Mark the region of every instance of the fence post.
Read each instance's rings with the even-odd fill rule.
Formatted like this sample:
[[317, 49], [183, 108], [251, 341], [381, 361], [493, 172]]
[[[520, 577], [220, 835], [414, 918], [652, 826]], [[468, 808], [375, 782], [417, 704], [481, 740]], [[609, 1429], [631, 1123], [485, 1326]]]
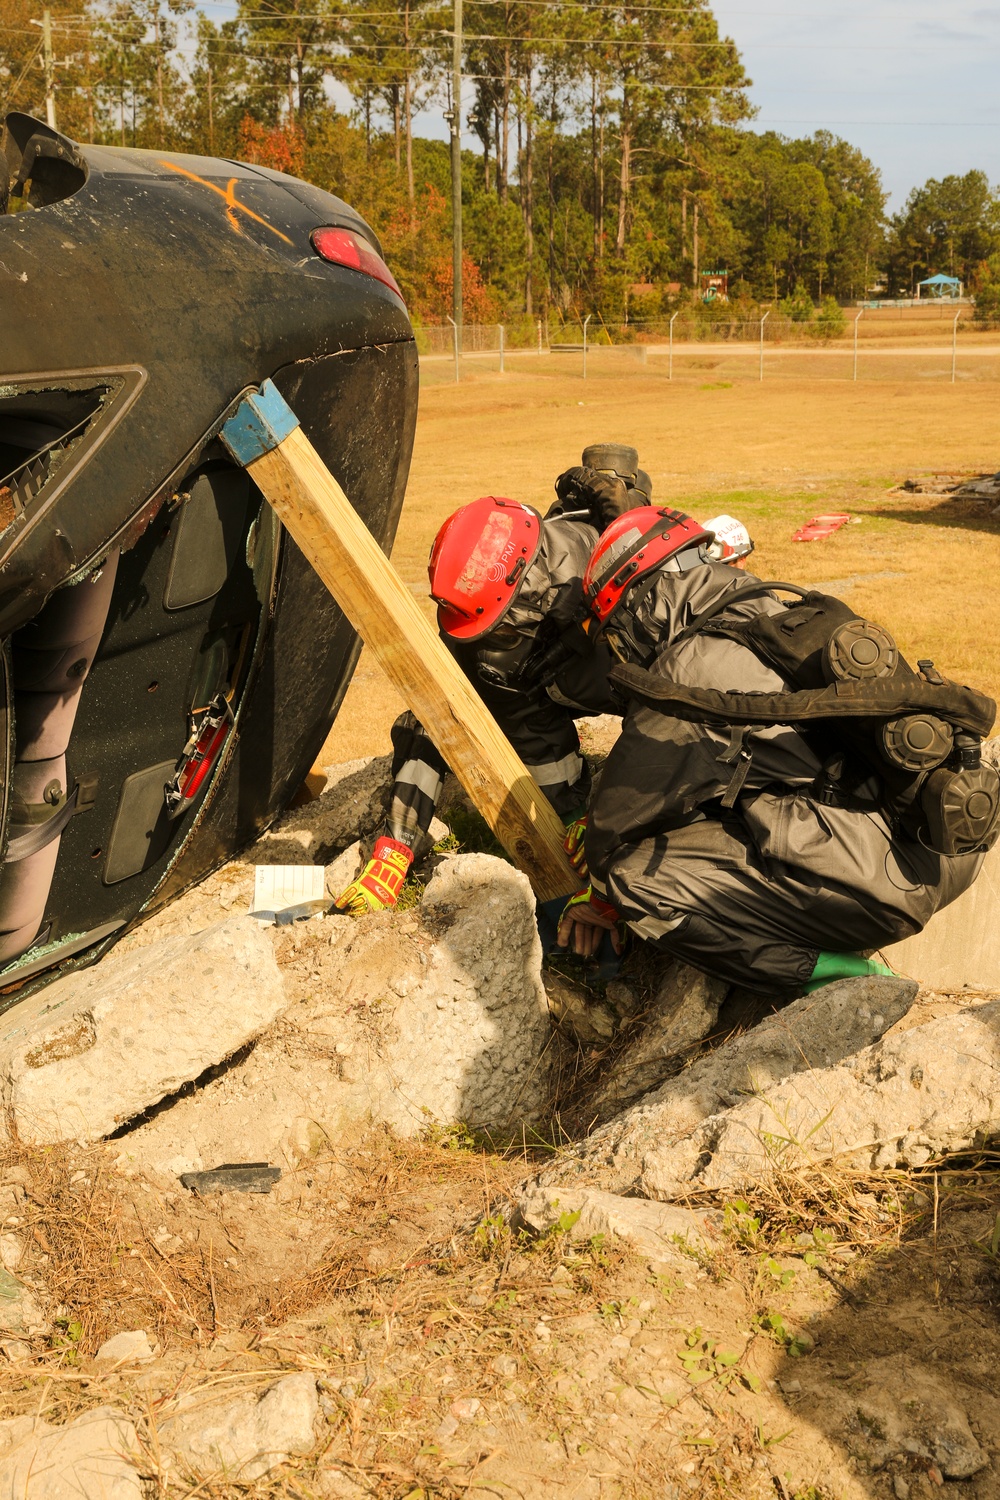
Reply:
[[961, 310], [956, 314], [953, 321], [952, 361], [951, 372], [951, 382], [953, 385], [956, 381], [957, 343], [957, 328], [959, 320], [961, 316]]
[[460, 366], [459, 333], [458, 326], [454, 318], [446, 314], [448, 322], [453, 326], [454, 367], [456, 384], [460, 381]]
[[538, 347], [537, 351], [540, 357], [543, 351], [542, 336], [542, 324], [540, 318], [537, 322], [537, 329]]
[[759, 345], [759, 380], [763, 382], [764, 374], [764, 327], [771, 311], [767, 311], [761, 318], [760, 322]]
[[854, 321], [853, 338], [853, 381], [857, 382], [858, 356], [858, 325], [863, 314], [864, 308], [862, 307], [859, 311]]
[[587, 326], [593, 314], [588, 314], [583, 323], [583, 379], [587, 379]]
[[505, 366], [504, 364], [505, 342], [505, 329], [504, 325], [498, 325], [499, 337], [499, 372], [504, 373]]
[[673, 328], [674, 322], [679, 315], [679, 312], [675, 312], [670, 318], [669, 329], [668, 377], [668, 381], [672, 381], [673, 353]]

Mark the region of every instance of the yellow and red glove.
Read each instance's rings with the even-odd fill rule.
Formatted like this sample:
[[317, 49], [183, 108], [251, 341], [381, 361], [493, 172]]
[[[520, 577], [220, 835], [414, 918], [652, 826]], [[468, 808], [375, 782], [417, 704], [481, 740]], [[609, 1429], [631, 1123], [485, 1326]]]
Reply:
[[589, 874], [586, 859], [584, 846], [587, 829], [587, 815], [585, 812], [566, 825], [563, 844], [570, 862], [582, 880], [586, 880]]
[[575, 894], [566, 904], [558, 927], [557, 942], [560, 948], [569, 949], [578, 956], [586, 959], [594, 957], [600, 948], [605, 932], [610, 932], [615, 953], [621, 953], [623, 945], [622, 919], [616, 908], [597, 894], [588, 886]]
[[335, 909], [358, 915], [390, 909], [395, 906], [413, 859], [413, 851], [404, 844], [383, 836], [376, 841], [372, 857], [355, 880], [351, 882], [334, 903]]

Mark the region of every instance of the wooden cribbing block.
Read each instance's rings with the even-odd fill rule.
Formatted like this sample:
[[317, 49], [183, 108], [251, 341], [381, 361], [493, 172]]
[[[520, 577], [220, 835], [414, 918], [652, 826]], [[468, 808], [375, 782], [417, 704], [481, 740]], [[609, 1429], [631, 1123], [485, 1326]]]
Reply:
[[272, 382], [266, 381], [259, 392], [246, 397], [220, 433], [224, 444], [250, 476], [435, 744], [512, 859], [527, 874], [539, 900], [572, 894], [581, 884], [563, 849], [564, 830], [559, 818], [300, 427], [296, 417]]

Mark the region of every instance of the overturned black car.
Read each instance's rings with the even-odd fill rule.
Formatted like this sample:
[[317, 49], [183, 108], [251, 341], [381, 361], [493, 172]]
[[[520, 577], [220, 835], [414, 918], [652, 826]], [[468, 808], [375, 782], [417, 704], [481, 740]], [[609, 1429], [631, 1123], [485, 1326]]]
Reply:
[[260, 833], [299, 788], [332, 723], [356, 662], [358, 638], [244, 473], [229, 460], [216, 435], [247, 390], [271, 377], [382, 546], [392, 542], [408, 471], [417, 401], [417, 357], [407, 313], [373, 233], [352, 209], [324, 191], [271, 170], [233, 162], [75, 143], [31, 117], [10, 114], [0, 144], [0, 730], [3, 862], [0, 878], [0, 990], [7, 1004], [62, 965], [92, 961], [140, 915], [167, 902]]

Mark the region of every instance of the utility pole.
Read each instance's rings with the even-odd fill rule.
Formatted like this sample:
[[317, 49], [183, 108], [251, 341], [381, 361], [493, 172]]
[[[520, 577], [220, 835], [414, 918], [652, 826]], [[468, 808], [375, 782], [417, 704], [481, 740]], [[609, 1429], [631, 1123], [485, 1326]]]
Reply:
[[457, 346], [461, 347], [463, 304], [462, 279], [462, 173], [461, 150], [461, 90], [462, 68], [463, 0], [453, 0], [454, 9], [451, 144], [452, 190], [453, 202], [453, 309]]
[[54, 66], [52, 42], [51, 15], [49, 9], [44, 9], [42, 27], [43, 35], [43, 57], [45, 88], [46, 118], [49, 128], [56, 129]]

